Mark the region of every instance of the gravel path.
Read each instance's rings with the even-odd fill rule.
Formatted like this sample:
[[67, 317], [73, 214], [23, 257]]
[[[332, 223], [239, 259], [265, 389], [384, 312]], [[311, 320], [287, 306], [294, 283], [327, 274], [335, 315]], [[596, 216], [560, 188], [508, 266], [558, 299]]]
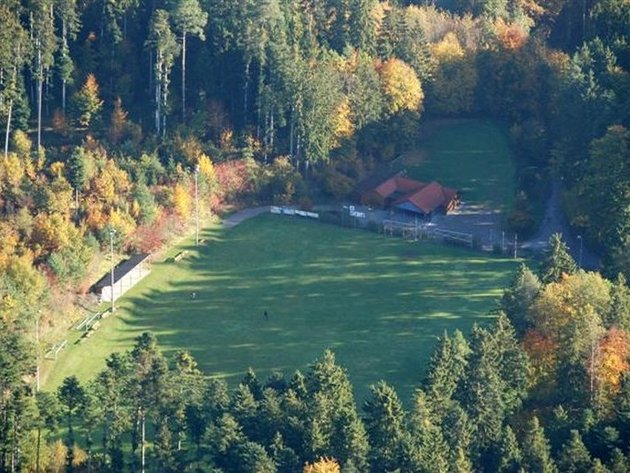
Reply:
[[271, 210], [269, 206], [262, 206], [264, 207], [249, 208], [239, 211], [226, 217], [222, 222], [222, 226], [225, 228], [231, 228], [237, 225], [246, 220], [254, 217], [259, 215], [263, 213], [267, 213]]

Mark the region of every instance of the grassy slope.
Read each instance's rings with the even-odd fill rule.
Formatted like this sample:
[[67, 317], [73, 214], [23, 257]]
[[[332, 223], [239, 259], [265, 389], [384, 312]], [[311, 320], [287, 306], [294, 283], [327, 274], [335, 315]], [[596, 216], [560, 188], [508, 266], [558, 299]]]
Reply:
[[465, 120], [442, 126], [436, 126], [435, 131], [431, 133], [420, 148], [404, 155], [396, 162], [396, 167], [406, 169], [410, 177], [422, 180], [437, 180], [444, 185], [457, 188], [462, 192], [464, 201], [474, 204], [489, 205], [494, 208], [509, 209], [515, 194], [514, 172], [514, 162], [510, 151], [508, 138], [504, 129], [491, 121]]
[[[339, 362], [346, 366], [359, 396], [365, 395], [368, 385], [383, 378], [395, 385], [404, 399], [409, 399], [413, 388], [419, 381], [437, 335], [457, 328], [467, 331], [473, 323], [485, 318], [514, 270], [515, 261], [498, 259], [456, 248], [408, 242], [286, 217], [264, 215], [230, 230], [209, 229], [204, 235], [209, 241], [198, 254], [192, 247], [190, 257], [178, 263], [154, 263], [153, 272], [122, 300], [117, 315], [105, 321], [95, 335], [81, 345], [74, 345], [61, 356], [45, 387], [52, 390], [66, 375], [77, 374], [83, 381], [91, 378], [103, 367], [106, 354], [130, 347], [137, 335], [146, 330], [155, 332], [162, 348], [167, 353], [183, 348], [190, 349], [206, 373], [236, 381], [248, 366], [254, 367], [261, 378], [277, 369], [287, 373], [304, 368], [328, 346], [336, 351]], [[267, 322], [262, 315], [266, 309], [270, 315]]]

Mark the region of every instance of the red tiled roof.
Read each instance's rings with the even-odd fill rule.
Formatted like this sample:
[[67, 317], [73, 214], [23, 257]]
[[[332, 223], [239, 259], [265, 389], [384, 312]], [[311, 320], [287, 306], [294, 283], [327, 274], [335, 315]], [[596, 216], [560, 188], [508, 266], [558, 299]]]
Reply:
[[397, 192], [406, 194], [418, 190], [427, 184], [410, 179], [399, 173], [389, 178], [377, 186], [373, 191], [383, 198], [386, 198]]
[[404, 196], [397, 200], [393, 205], [399, 205], [403, 203], [408, 202], [412, 204], [423, 212], [428, 213], [432, 212], [441, 206], [448, 207], [450, 203], [455, 197], [457, 193], [455, 189], [443, 187], [442, 185], [435, 181], [433, 181], [414, 192]]

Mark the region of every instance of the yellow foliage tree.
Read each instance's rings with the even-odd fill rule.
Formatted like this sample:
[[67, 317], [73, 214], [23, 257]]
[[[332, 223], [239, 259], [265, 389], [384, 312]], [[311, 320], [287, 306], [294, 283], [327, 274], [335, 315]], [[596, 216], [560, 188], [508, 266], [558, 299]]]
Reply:
[[628, 334], [623, 330], [616, 327], [611, 327], [602, 339], [598, 348], [598, 355], [593, 368], [597, 386], [597, 398], [598, 404], [602, 407], [609, 405], [613, 395], [619, 392], [623, 375], [629, 371], [630, 367], [628, 359], [630, 352], [630, 346]]
[[208, 155], [202, 153], [198, 159], [199, 171], [201, 175], [207, 183], [211, 186], [216, 183], [216, 172], [212, 161]]
[[33, 248], [37, 255], [45, 254], [46, 255], [54, 251], [68, 247], [73, 242], [80, 238], [80, 230], [75, 227], [66, 215], [58, 213], [49, 214], [41, 212], [35, 217], [33, 223], [33, 230], [31, 236], [31, 243]]
[[125, 238], [129, 235], [134, 231], [136, 225], [134, 219], [126, 212], [119, 209], [115, 209], [110, 213], [109, 222], [110, 226], [112, 227], [120, 234]]
[[100, 171], [91, 181], [90, 190], [95, 199], [100, 201], [109, 206], [114, 206], [124, 199], [127, 194], [131, 189], [131, 185], [128, 174], [123, 170], [118, 167], [114, 161], [110, 159]]
[[23, 165], [23, 161], [21, 161], [17, 154], [11, 153], [7, 157], [0, 159], [0, 185], [4, 184], [7, 187], [15, 187], [19, 186], [25, 174], [25, 168]]
[[342, 101], [336, 110], [333, 119], [334, 134], [337, 139], [340, 139], [352, 136], [354, 132], [354, 125], [351, 119], [352, 114], [350, 104], [348, 97], [344, 97]]
[[457, 37], [454, 32], [448, 32], [443, 38], [442, 40], [432, 45], [431, 50], [434, 58], [440, 63], [447, 61], [464, 57], [465, 53]]
[[127, 119], [128, 113], [122, 107], [122, 101], [119, 96], [114, 102], [114, 110], [112, 111], [110, 127], [108, 131], [108, 135], [111, 142], [115, 144], [119, 142], [125, 134], [127, 126]]
[[0, 220], [0, 240], [2, 243], [0, 246], [0, 273], [3, 271], [7, 264], [10, 256], [12, 256], [16, 251], [20, 240], [17, 231], [8, 222]]
[[174, 209], [178, 215], [185, 219], [189, 217], [191, 213], [192, 204], [192, 200], [191, 195], [187, 186], [185, 186], [181, 183], [177, 183], [173, 189], [172, 198], [172, 204]]
[[387, 110], [391, 115], [406, 110], [418, 112], [422, 110], [424, 95], [420, 81], [413, 68], [404, 62], [396, 58], [392, 58], [382, 63], [378, 69], [384, 94], [386, 98], [387, 106]]
[[326, 458], [324, 457], [312, 464], [307, 463], [304, 467], [303, 473], [341, 473], [341, 469], [337, 461], [333, 458]]
[[13, 147], [16, 153], [19, 157], [24, 158], [30, 157], [31, 152], [32, 148], [32, 143], [26, 132], [20, 130], [16, 130], [13, 135], [12, 139], [13, 143]]

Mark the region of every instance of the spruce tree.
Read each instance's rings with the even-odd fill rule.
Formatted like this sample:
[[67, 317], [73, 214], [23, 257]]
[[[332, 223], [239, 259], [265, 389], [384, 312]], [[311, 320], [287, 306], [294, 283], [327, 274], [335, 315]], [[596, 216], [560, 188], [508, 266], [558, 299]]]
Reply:
[[473, 448], [475, 455], [482, 455], [492, 445], [498, 441], [506, 413], [506, 401], [505, 397], [506, 383], [501, 377], [500, 362], [495, 343], [490, 333], [485, 329], [475, 326], [472, 331], [471, 338], [471, 345], [472, 353], [469, 359], [469, 369], [458, 393], [458, 398], [467, 411], [471, 422], [477, 428]]
[[630, 471], [630, 464], [628, 460], [622, 451], [618, 448], [614, 448], [612, 454], [608, 467], [611, 473], [625, 473]]
[[506, 426], [504, 430], [497, 449], [497, 473], [519, 473], [522, 469], [522, 454], [516, 437], [510, 426]]
[[365, 415], [364, 419], [371, 447], [370, 464], [372, 471], [393, 471], [398, 467], [402, 466], [403, 445], [409, 441], [409, 435], [405, 427], [405, 413], [401, 403], [395, 391], [382, 380], [376, 385], [371, 386], [371, 396], [365, 403], [363, 408]]
[[351, 461], [360, 472], [367, 468], [368, 454], [369, 447], [364, 426], [357, 413], [351, 384], [344, 369], [337, 365], [332, 351], [326, 350], [322, 358], [314, 363], [308, 375], [306, 382], [308, 393], [308, 409], [309, 449], [313, 457], [328, 455], [339, 460], [342, 466]]
[[433, 410], [437, 413], [443, 413], [448, 407], [456, 390], [459, 383], [464, 375], [468, 363], [467, 359], [471, 351], [469, 346], [462, 333], [457, 330], [451, 338], [446, 332], [439, 340], [430, 361], [427, 378], [425, 382], [426, 390]]
[[525, 471], [544, 473], [557, 473], [558, 470], [551, 456], [551, 451], [548, 439], [546, 438], [544, 430], [540, 424], [537, 417], [533, 417], [528, 424], [522, 444], [523, 464]]
[[517, 333], [522, 336], [529, 326], [528, 315], [529, 307], [540, 290], [541, 286], [539, 279], [526, 265], [521, 264], [513, 280], [510, 285], [504, 292], [500, 302], [500, 307], [506, 314], [512, 323]]
[[518, 409], [527, 395], [529, 364], [529, 360], [526, 353], [521, 346], [517, 339], [513, 328], [505, 314], [500, 312], [491, 330], [490, 335], [494, 344], [496, 360], [498, 361], [499, 376], [505, 384], [502, 390], [502, 396], [507, 413], [509, 414]]
[[578, 430], [571, 430], [570, 438], [563, 446], [559, 455], [558, 466], [563, 473], [586, 473], [594, 465], [590, 454], [583, 442]]
[[410, 424], [413, 443], [412, 451], [408, 455], [410, 466], [407, 470], [412, 471], [419, 469], [422, 471], [430, 471], [438, 473], [450, 471], [449, 462], [451, 455], [447, 442], [445, 440], [440, 424], [440, 419], [437, 419], [431, 409], [427, 394], [421, 390], [417, 390], [415, 395]]
[[574, 274], [577, 270], [577, 266], [574, 260], [569, 253], [568, 248], [563, 240], [561, 234], [555, 233], [550, 237], [547, 250], [539, 271], [541, 281], [545, 284], [552, 282], [559, 282], [563, 274]]
[[614, 324], [615, 324], [625, 331], [630, 331], [630, 288], [628, 288], [627, 281], [623, 273], [619, 273], [612, 286], [611, 291], [611, 304], [610, 311], [604, 322], [608, 328]]

